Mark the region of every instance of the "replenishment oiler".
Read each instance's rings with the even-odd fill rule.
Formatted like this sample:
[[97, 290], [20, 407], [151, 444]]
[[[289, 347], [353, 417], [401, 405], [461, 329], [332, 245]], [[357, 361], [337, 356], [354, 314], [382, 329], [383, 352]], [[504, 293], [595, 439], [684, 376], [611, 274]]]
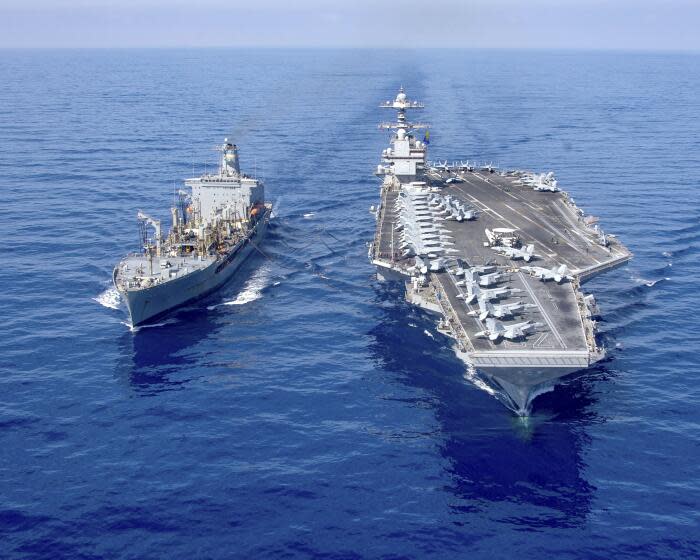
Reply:
[[229, 280], [247, 257], [258, 248], [266, 232], [273, 205], [264, 201], [264, 185], [259, 179], [240, 173], [238, 147], [226, 139], [219, 149], [221, 155], [219, 172], [185, 180], [190, 191], [179, 190], [176, 206], [171, 209], [172, 226], [167, 236], [162, 233], [161, 222], [139, 211], [137, 215], [140, 233], [142, 251], [125, 257], [114, 269], [113, 280], [128, 309], [132, 326], [136, 327], [160, 317], [174, 309], [211, 293]]
[[408, 122], [406, 111], [424, 108], [421, 103], [409, 100], [402, 88], [394, 100], [387, 101], [380, 106], [398, 111], [397, 121], [380, 124], [380, 128], [393, 131], [390, 147], [385, 149], [376, 173], [383, 178], [379, 207], [371, 209], [377, 218], [376, 234], [368, 252], [380, 279], [404, 281], [407, 300], [438, 315], [438, 330], [454, 339], [454, 352], [466, 364], [469, 377], [482, 380], [505, 404], [522, 416], [529, 414], [534, 397], [553, 388], [562, 377], [587, 368], [604, 357], [606, 352], [596, 338], [597, 307], [593, 296], [582, 293], [580, 285], [596, 275], [628, 261], [632, 255], [615, 236], [604, 233], [594, 216], [586, 216], [567, 193], [561, 190], [552, 172], [538, 174], [522, 170], [499, 171], [495, 166], [467, 162], [428, 163], [429, 125]]

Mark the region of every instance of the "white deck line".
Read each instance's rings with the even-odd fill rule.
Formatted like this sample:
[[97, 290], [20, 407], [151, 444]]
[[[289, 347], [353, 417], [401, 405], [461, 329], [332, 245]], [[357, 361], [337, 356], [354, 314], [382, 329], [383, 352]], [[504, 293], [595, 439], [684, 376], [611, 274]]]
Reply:
[[534, 292], [527, 282], [522, 273], [523, 272], [517, 272], [520, 278], [526, 289], [530, 295], [533, 301], [538, 307], [541, 314], [547, 323], [551, 332], [559, 342], [563, 349], [568, 349], [563, 339], [556, 329], [553, 322], [549, 316], [544, 309], [542, 305], [536, 296]]

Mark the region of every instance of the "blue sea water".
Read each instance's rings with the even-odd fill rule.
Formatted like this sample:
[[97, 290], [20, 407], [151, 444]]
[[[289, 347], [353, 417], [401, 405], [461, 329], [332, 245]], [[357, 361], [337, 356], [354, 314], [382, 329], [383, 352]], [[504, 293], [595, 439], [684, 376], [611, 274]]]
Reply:
[[[545, 558], [688, 558], [700, 556], [700, 453], [698, 280], [700, 244], [700, 59], [697, 55], [512, 51], [105, 50], [101, 51], [0, 51], [0, 183], [3, 199], [0, 227], [6, 256], [0, 269], [2, 336], [0, 351], [0, 558]], [[635, 253], [634, 263], [590, 282], [605, 317], [600, 325], [610, 359], [538, 398], [528, 424], [516, 419], [493, 396], [473, 385], [430, 317], [406, 304], [395, 286], [377, 283], [365, 253], [375, 225], [367, 208], [378, 200], [378, 180], [371, 175], [388, 138], [375, 125], [389, 116], [376, 107], [402, 84], [427, 106], [421, 117], [432, 124], [431, 157], [494, 161], [503, 166], [556, 171], [562, 187]], [[112, 266], [138, 243], [135, 214], [138, 208], [164, 218], [180, 180], [215, 164], [212, 149], [225, 135], [238, 141], [244, 168], [264, 178], [277, 213], [263, 251], [248, 263], [246, 277], [152, 327], [130, 332], [110, 286]]]

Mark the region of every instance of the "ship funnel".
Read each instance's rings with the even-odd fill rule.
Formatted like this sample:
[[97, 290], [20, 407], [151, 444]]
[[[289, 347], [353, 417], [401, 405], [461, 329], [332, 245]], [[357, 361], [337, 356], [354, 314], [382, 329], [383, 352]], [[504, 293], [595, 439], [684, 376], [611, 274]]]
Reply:
[[238, 149], [236, 145], [231, 143], [226, 139], [224, 144], [221, 149], [222, 153], [222, 164], [221, 166], [222, 174], [226, 176], [235, 176], [240, 175], [240, 171]]

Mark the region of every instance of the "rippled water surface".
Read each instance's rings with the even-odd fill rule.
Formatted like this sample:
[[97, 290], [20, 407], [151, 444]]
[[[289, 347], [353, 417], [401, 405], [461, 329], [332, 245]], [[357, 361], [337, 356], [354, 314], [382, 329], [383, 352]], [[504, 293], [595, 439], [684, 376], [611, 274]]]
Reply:
[[[700, 556], [700, 453], [698, 284], [700, 243], [700, 57], [683, 55], [424, 51], [125, 51], [0, 51], [0, 182], [4, 199], [0, 229], [8, 258], [0, 270], [2, 330], [0, 353], [0, 558], [545, 558], [687, 558]], [[392, 96], [400, 84], [428, 105], [421, 117], [433, 124], [431, 154], [435, 158], [492, 160], [503, 166], [557, 171], [560, 184], [636, 253], [633, 264], [590, 282], [605, 317], [600, 326], [611, 358], [536, 400], [533, 419], [525, 426], [470, 380], [429, 316], [408, 306], [394, 287], [377, 283], [365, 253], [375, 225], [367, 208], [378, 200], [378, 181], [371, 174], [388, 137], [375, 129], [383, 115], [377, 103]], [[239, 142], [243, 167], [264, 177], [277, 213], [263, 251], [247, 264], [246, 275], [217, 294], [150, 327], [131, 333], [109, 280], [114, 263], [137, 245], [136, 209], [163, 217], [182, 178], [214, 165], [214, 147], [226, 135]]]

